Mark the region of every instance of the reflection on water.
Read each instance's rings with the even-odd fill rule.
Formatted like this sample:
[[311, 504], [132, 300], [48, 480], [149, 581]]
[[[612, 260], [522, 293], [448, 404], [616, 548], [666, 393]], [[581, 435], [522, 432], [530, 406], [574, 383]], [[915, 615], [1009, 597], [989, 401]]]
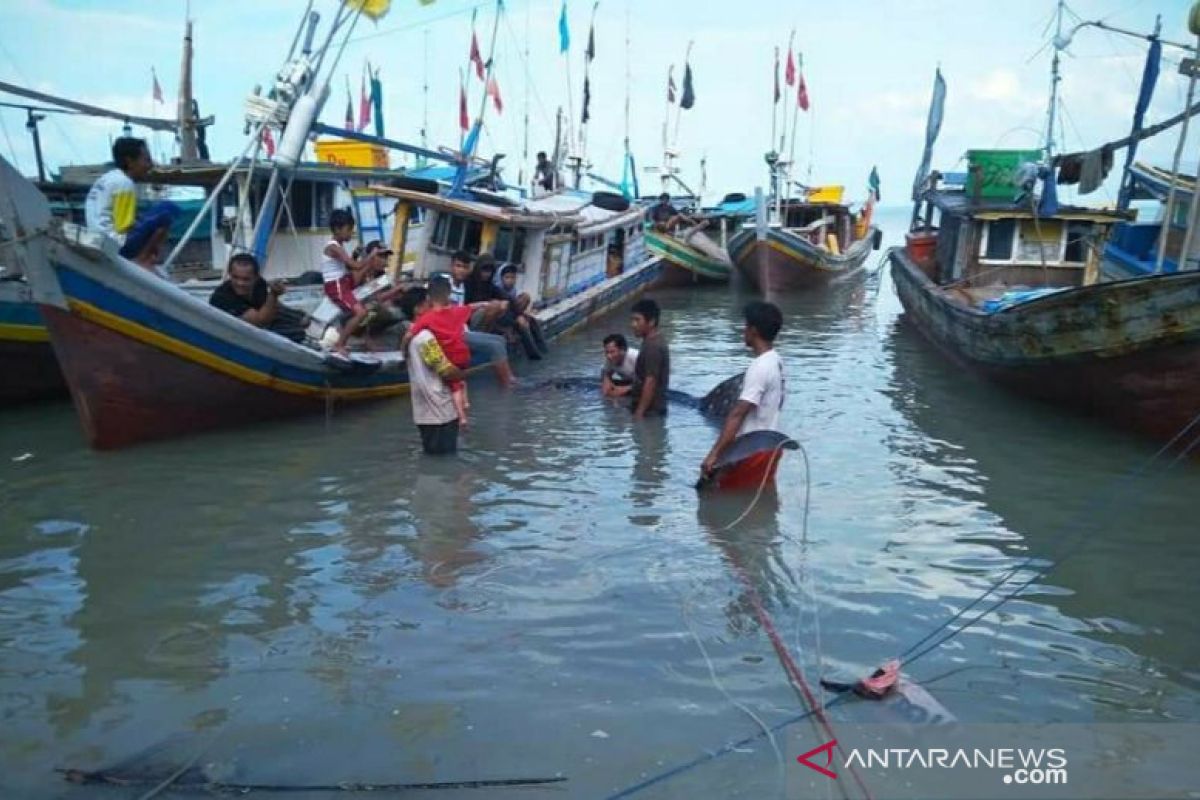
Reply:
[[[782, 298], [787, 324], [779, 343], [789, 379], [784, 424], [811, 455], [813, 493], [807, 543], [801, 541], [804, 474], [797, 455], [783, 460], [777, 494], [767, 494], [737, 528], [724, 530], [746, 507], [748, 496], [698, 502], [691, 484], [717, 430], [687, 408], [635, 427], [626, 408], [587, 392], [543, 385], [551, 377], [595, 375], [604, 334], [628, 328], [623, 312], [566, 340], [511, 393], [481, 382], [473, 390], [473, 425], [455, 459], [420, 458], [407, 402], [109, 454], [84, 450], [69, 405], [3, 412], [0, 428], [0, 789], [19, 797], [92, 796], [86, 789], [67, 793], [52, 768], [102, 766], [155, 746], [188, 754], [215, 734], [205, 762], [244, 781], [284, 784], [568, 776], [567, 796], [601, 796], [755, 730], [721, 690], [772, 723], [800, 710], [752, 608], [757, 596], [809, 675], [857, 676], [896, 654], [1016, 566], [1022, 577], [1068, 556], [1019, 598], [910, 667], [960, 720], [1195, 720], [1200, 693], [1196, 668], [1200, 557], [1191, 503], [1197, 468], [1188, 463], [1137, 481], [1127, 474], [1153, 452], [1141, 441], [1006, 395], [958, 374], [904, 324], [889, 283], [863, 275], [827, 292]], [[749, 294], [737, 288], [662, 293], [676, 388], [699, 395], [746, 365], [738, 309]], [[777, 791], [774, 756], [764, 744], [660, 784], [646, 797], [760, 796]]]

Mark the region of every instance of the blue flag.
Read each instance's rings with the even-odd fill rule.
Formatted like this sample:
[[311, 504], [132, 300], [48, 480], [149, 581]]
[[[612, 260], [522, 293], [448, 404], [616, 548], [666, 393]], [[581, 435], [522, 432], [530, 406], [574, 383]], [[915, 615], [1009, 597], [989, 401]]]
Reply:
[[563, 0], [558, 26], [560, 38], [560, 53], [567, 53], [570, 43], [570, 38], [567, 15], [567, 5], [566, 0]]
[[[1162, 44], [1157, 37], [1153, 36], [1144, 67], [1142, 81], [1135, 109], [1131, 134], [1135, 136], [1142, 130], [1145, 113], [1152, 97], [1159, 74]], [[1138, 140], [1134, 138], [1128, 148], [1122, 185], [1118, 200], [1118, 208], [1125, 209], [1129, 207], [1133, 186], [1129, 174], [1129, 169], [1134, 162]]]

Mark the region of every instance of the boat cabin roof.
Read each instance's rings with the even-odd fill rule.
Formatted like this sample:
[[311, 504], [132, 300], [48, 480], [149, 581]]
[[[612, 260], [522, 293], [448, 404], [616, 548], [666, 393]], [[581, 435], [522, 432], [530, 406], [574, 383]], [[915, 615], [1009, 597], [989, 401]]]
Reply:
[[[973, 201], [965, 191], [952, 191], [938, 190], [924, 193], [924, 199], [930, 202], [944, 214], [966, 217], [981, 220], [1012, 219], [1033, 219], [1035, 215], [1029, 205], [1003, 200], [984, 198]], [[1115, 209], [1098, 209], [1060, 204], [1058, 213], [1054, 215], [1054, 219], [1082, 221], [1111, 224], [1133, 218], [1132, 212], [1125, 212]]]
[[[1172, 181], [1172, 175], [1170, 171], [1137, 161], [1130, 170], [1134, 188], [1132, 199], [1165, 201], [1169, 192]], [[1175, 182], [1177, 196], [1190, 197], [1195, 193], [1197, 177], [1180, 173]]]
[[639, 220], [642, 215], [641, 208], [633, 207], [619, 212], [605, 210], [593, 205], [591, 194], [564, 190], [541, 198], [520, 199], [480, 192], [473, 193], [474, 199], [459, 199], [412, 190], [372, 184], [369, 189], [379, 194], [432, 209], [456, 214], [477, 220], [530, 228], [549, 228], [559, 225], [571, 226], [588, 233]]
[[[350, 167], [323, 162], [301, 162], [289, 173], [293, 178], [317, 182], [331, 182], [338, 183], [348, 180], [356, 180], [366, 182], [378, 182], [409, 177], [404, 170]], [[157, 165], [144, 182], [158, 184], [212, 187], [217, 185], [224, 176], [229, 167], [229, 163], [207, 162], [196, 162], [187, 164]], [[270, 164], [256, 164], [255, 174], [265, 180], [270, 177]], [[250, 173], [250, 162], [244, 159], [235, 172], [238, 176]]]

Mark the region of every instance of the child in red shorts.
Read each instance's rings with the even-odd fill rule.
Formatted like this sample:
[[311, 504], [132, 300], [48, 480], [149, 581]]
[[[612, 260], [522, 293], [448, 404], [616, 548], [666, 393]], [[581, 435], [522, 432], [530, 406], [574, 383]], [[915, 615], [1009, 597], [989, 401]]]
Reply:
[[350, 336], [367, 316], [367, 310], [354, 294], [355, 287], [359, 282], [357, 273], [361, 270], [361, 265], [346, 252], [345, 245], [353, 236], [355, 224], [352, 214], [346, 209], [336, 209], [329, 215], [332, 238], [324, 249], [321, 264], [325, 294], [340, 308], [351, 315], [342, 328], [332, 351], [343, 355], [347, 354], [346, 344]]

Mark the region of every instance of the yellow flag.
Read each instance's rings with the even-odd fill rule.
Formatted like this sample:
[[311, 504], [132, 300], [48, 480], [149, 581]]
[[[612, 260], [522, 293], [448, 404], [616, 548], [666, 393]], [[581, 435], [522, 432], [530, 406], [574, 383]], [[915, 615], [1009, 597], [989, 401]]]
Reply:
[[361, 13], [373, 20], [377, 20], [384, 16], [388, 11], [390, 7], [391, 0], [343, 0], [344, 4], [352, 8], [361, 10]]

